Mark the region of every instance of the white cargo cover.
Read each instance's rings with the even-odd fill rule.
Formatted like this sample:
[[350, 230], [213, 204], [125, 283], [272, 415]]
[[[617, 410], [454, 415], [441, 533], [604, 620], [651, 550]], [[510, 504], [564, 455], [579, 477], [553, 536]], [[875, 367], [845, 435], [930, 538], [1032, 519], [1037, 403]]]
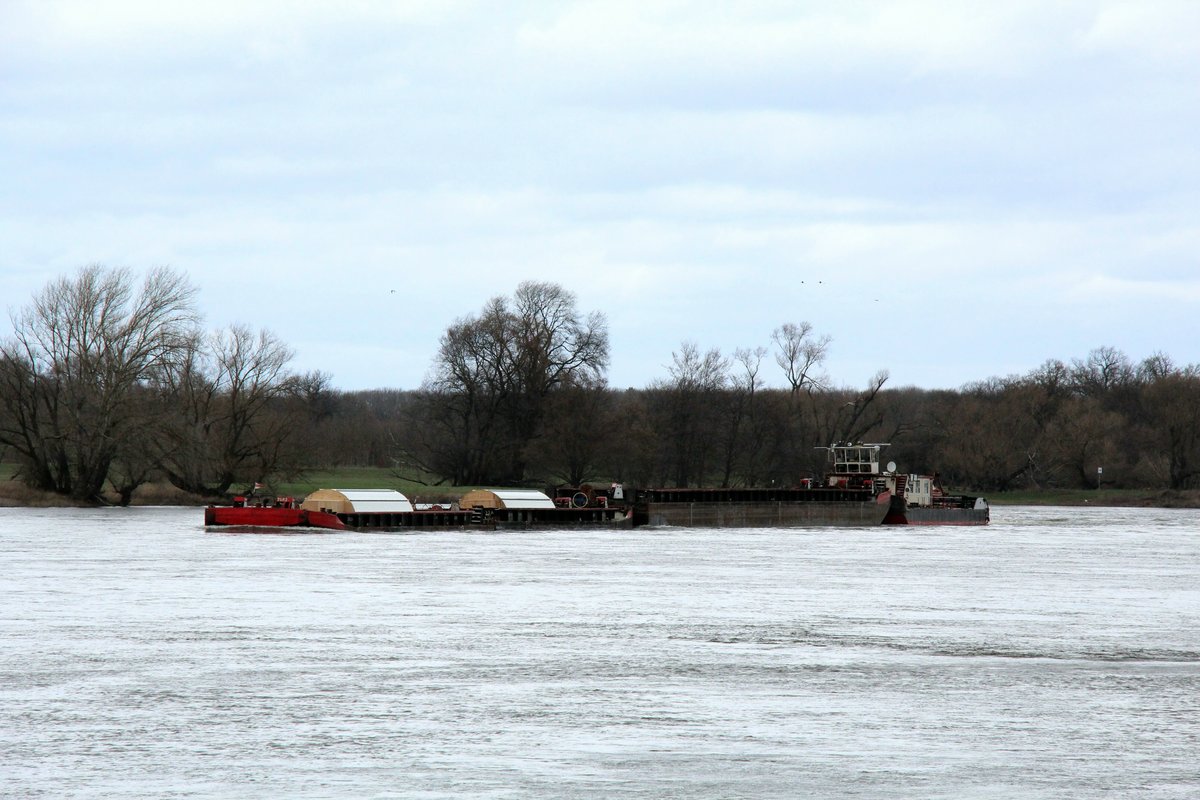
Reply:
[[354, 512], [410, 512], [414, 510], [412, 504], [406, 496], [396, 490], [341, 490], [346, 499], [351, 503]]
[[501, 501], [504, 508], [509, 509], [529, 510], [538, 509], [555, 509], [554, 502], [549, 496], [542, 492], [534, 490], [513, 490], [501, 489], [492, 491]]
[[408, 498], [398, 491], [383, 489], [321, 489], [309, 495], [302, 504], [303, 508], [310, 510], [328, 509], [337, 513], [382, 513], [411, 512], [415, 509]]
[[459, 506], [464, 509], [476, 508], [495, 509], [530, 510], [555, 509], [554, 502], [541, 491], [521, 489], [476, 489], [467, 492], [459, 499]]

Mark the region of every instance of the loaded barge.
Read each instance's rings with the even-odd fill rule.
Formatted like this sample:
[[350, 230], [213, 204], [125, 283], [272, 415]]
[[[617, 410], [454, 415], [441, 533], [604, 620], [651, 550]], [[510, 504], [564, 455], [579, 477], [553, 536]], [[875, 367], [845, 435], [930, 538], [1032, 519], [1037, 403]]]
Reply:
[[599, 524], [619, 525], [627, 521], [626, 509], [598, 501], [585, 493], [583, 505], [576, 496], [565, 502], [553, 500], [541, 492], [525, 490], [475, 490], [464, 495], [457, 503], [416, 505], [400, 492], [389, 490], [345, 490], [323, 489], [310, 494], [299, 504], [291, 497], [273, 498], [235, 497], [232, 507], [211, 505], [205, 508], [205, 525], [276, 529], [311, 529], [315, 531], [399, 531], [423, 529], [494, 529], [514, 527], [568, 527]]

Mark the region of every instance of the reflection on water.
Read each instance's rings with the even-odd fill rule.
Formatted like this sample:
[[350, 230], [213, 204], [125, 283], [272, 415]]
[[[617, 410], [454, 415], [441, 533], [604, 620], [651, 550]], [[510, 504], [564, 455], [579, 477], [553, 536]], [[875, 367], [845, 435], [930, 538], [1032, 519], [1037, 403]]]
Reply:
[[0, 795], [26, 797], [803, 797], [1200, 797], [1200, 712], [1200, 513], [1193, 511], [999, 508], [984, 529], [686, 530], [280, 535], [205, 532], [200, 509], [0, 510]]

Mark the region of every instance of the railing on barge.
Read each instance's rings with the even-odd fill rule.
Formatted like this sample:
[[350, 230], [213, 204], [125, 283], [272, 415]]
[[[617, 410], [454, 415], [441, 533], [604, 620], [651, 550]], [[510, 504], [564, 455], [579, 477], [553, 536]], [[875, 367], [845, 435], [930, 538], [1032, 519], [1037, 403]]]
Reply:
[[625, 518], [624, 509], [598, 507], [538, 509], [488, 509], [482, 507], [458, 510], [423, 510], [410, 512], [380, 513], [366, 513], [344, 512], [335, 515], [348, 528], [359, 530], [456, 529], [510, 527], [569, 527], [598, 524], [617, 524]]
[[874, 489], [865, 485], [857, 487], [746, 488], [656, 488], [637, 491], [635, 504], [650, 503], [754, 503], [870, 500], [875, 494]]

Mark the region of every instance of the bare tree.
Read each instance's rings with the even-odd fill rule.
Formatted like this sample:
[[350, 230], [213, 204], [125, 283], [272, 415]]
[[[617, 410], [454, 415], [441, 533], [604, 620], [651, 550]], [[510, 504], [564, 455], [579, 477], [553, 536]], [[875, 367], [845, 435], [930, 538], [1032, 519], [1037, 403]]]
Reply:
[[135, 490], [160, 476], [157, 454], [159, 450], [159, 437], [169, 413], [169, 406], [158, 387], [139, 387], [134, 396], [131, 410], [139, 420], [139, 424], [126, 430], [119, 449], [108, 469], [108, 483], [122, 507], [131, 503]]
[[[608, 365], [609, 349], [606, 318], [597, 311], [584, 316], [577, 310], [575, 295], [554, 283], [526, 281], [519, 285], [514, 295], [515, 348], [512, 355], [516, 381], [509, 405], [510, 416], [518, 442], [530, 443], [537, 437], [545, 421], [548, 403], [555, 392], [570, 386], [591, 387], [602, 385], [603, 374]], [[513, 476], [525, 477], [527, 448], [521, 447], [513, 451], [517, 458], [511, 470]]]
[[1136, 370], [1124, 353], [1116, 348], [1105, 346], [1092, 350], [1084, 360], [1074, 359], [1070, 371], [1071, 378], [1077, 391], [1088, 396], [1102, 396], [1131, 383], [1135, 376]]
[[173, 418], [164, 426], [159, 457], [161, 466], [172, 484], [186, 491], [208, 496], [224, 494], [237, 482], [251, 483], [300, 468], [296, 447], [301, 426], [310, 423], [301, 395], [302, 380], [287, 369], [294, 353], [276, 335], [264, 329], [256, 333], [244, 325], [235, 324], [207, 336], [193, 338], [187, 354], [168, 374]]
[[759, 375], [763, 358], [768, 354], [766, 348], [737, 348], [732, 359], [741, 367], [741, 371], [735, 374], [731, 372], [728, 379], [727, 409], [721, 444], [722, 455], [721, 486], [729, 487], [735, 479], [735, 473], [741, 470], [752, 483], [758, 471], [758, 463], [765, 438], [758, 407]]
[[[1046, 449], [1050, 451], [1052, 465], [1061, 465], [1062, 481], [1081, 489], [1097, 488], [1099, 467], [1108, 467], [1109, 476], [1115, 476], [1117, 472], [1114, 468], [1123, 460], [1115, 445], [1122, 426], [1123, 419], [1116, 412], [1105, 411], [1098, 399], [1090, 397], [1075, 397], [1066, 402], [1047, 427]], [[1051, 479], [1058, 479], [1058, 475], [1051, 475]]]
[[702, 354], [694, 341], [683, 341], [678, 352], [672, 352], [672, 364], [667, 367], [673, 386], [691, 391], [712, 392], [722, 389], [727, 385], [730, 362], [723, 356], [718, 348], [713, 348]]
[[1137, 370], [1137, 378], [1144, 383], [1149, 383], [1170, 376], [1178, 371], [1171, 358], [1166, 353], [1156, 352], [1141, 362]]
[[780, 432], [774, 448], [778, 471], [785, 475], [789, 483], [812, 471], [812, 447], [817, 444], [813, 437], [822, 428], [818, 417], [828, 380], [821, 369], [827, 355], [831, 340], [829, 336], [816, 336], [812, 325], [808, 322], [786, 323], [773, 331], [771, 337], [775, 347], [775, 361], [783, 371], [789, 387], [786, 424]]
[[0, 345], [0, 380], [3, 384], [2, 401], [9, 412], [0, 439], [16, 451], [22, 463], [22, 477], [31, 486], [86, 501], [99, 500], [111, 465], [125, 443], [139, 441], [132, 432], [142, 423], [135, 412], [137, 387], [154, 381], [184, 349], [198, 318], [193, 306], [194, 289], [182, 274], [163, 267], [150, 272], [137, 291], [130, 271], [93, 265], [81, 269], [74, 278], [63, 277], [51, 282], [13, 320], [14, 336]]
[[1191, 365], [1158, 378], [1146, 386], [1143, 400], [1150, 423], [1147, 428], [1152, 447], [1167, 466], [1168, 489], [1179, 490], [1193, 488], [1200, 483], [1200, 365]]
[[854, 396], [853, 399], [839, 406], [833, 417], [830, 441], [854, 442], [859, 441], [871, 431], [882, 424], [884, 417], [876, 401], [884, 385], [888, 381], [890, 376], [887, 370], [880, 370], [869, 380], [866, 388]]
[[945, 480], [989, 490], [1006, 491], [1019, 487], [1027, 479], [1038, 460], [1041, 441], [1035, 423], [1025, 414], [1010, 385], [997, 382], [968, 387], [947, 406], [945, 419], [941, 421], [945, 430], [944, 444], [935, 457]]
[[730, 362], [715, 347], [702, 354], [695, 342], [685, 340], [678, 351], [672, 353], [672, 363], [668, 368], [670, 379], [655, 386], [662, 401], [658, 407], [659, 429], [663, 434], [662, 440], [675, 485], [683, 487], [707, 481], [717, 443], [712, 433], [720, 424], [722, 413], [720, 403], [727, 385]]
[[811, 323], [803, 321], [798, 324], [786, 323], [774, 331], [771, 337], [777, 348], [775, 356], [776, 362], [782, 369], [794, 396], [802, 390], [822, 389], [828, 379], [819, 370], [827, 355], [831, 339], [828, 335], [815, 337]]
[[608, 364], [608, 337], [605, 317], [600, 313], [580, 314], [574, 294], [553, 283], [525, 282], [519, 285], [512, 299], [497, 297], [488, 302], [480, 314], [457, 319], [442, 336], [433, 370], [423, 386], [421, 407], [415, 410], [435, 433], [402, 455], [402, 459], [466, 484], [519, 483], [526, 480], [528, 446], [543, 428], [550, 395], [561, 387], [599, 383]]
[[530, 465], [537, 468], [535, 475], [576, 487], [600, 477], [601, 464], [608, 458], [619, 435], [612, 394], [604, 384], [579, 382], [556, 388], [549, 396], [543, 428], [527, 446]]

